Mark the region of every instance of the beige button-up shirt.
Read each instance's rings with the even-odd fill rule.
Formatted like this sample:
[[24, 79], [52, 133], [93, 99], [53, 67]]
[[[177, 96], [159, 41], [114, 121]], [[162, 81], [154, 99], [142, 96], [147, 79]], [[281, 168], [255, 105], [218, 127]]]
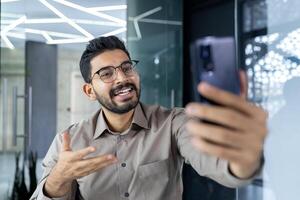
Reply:
[[[191, 164], [200, 175], [209, 177], [226, 186], [232, 187], [236, 187], [250, 182], [252, 180], [242, 180], [235, 177], [228, 171], [228, 162], [224, 160], [203, 153], [193, 147], [190, 141], [190, 136], [184, 127], [188, 119], [182, 108], [167, 109], [160, 106], [147, 106], [140, 103], [135, 109], [133, 121], [129, 129], [123, 133], [114, 133], [108, 128], [101, 109], [89, 119], [80, 122], [76, 124], [70, 129], [71, 141], [71, 148], [76, 151], [89, 146], [93, 146], [97, 149], [93, 154], [93, 156], [111, 153], [117, 157], [119, 162], [87, 176], [74, 181], [72, 192], [61, 199], [108, 200], [182, 200], [182, 190], [183, 192], [181, 174], [182, 168], [184, 161]], [[48, 175], [57, 162], [61, 144], [61, 134], [57, 134], [43, 162], [44, 173], [40, 182], [36, 190], [31, 199], [46, 200], [51, 199], [44, 195], [43, 190], [44, 184]]]

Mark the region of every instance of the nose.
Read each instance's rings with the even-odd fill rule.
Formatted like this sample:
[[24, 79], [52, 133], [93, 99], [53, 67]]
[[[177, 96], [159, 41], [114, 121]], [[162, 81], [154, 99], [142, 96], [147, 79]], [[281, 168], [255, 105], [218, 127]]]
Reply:
[[124, 82], [124, 80], [127, 80], [127, 76], [126, 76], [121, 68], [117, 68], [116, 71], [116, 79], [115, 80], [117, 83]]

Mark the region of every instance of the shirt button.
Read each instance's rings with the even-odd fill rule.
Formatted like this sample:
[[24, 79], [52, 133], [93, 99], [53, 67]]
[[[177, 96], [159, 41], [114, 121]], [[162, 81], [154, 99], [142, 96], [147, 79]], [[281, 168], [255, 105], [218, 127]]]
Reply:
[[122, 163], [121, 165], [122, 167], [126, 167], [126, 163]]
[[127, 191], [124, 195], [125, 197], [129, 197], [129, 193]]

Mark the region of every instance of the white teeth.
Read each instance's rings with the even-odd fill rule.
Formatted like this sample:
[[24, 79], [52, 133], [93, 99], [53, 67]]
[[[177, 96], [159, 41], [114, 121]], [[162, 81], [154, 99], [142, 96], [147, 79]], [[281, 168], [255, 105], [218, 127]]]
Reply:
[[130, 91], [131, 89], [129, 87], [128, 89], [122, 90], [121, 89], [120, 93], [125, 93]]
[[121, 93], [117, 95], [123, 96], [128, 94], [130, 92], [125, 92], [127, 93]]
[[127, 89], [120, 90], [120, 91], [115, 94], [117, 95], [124, 95], [128, 93], [133, 89], [129, 88], [125, 88]]

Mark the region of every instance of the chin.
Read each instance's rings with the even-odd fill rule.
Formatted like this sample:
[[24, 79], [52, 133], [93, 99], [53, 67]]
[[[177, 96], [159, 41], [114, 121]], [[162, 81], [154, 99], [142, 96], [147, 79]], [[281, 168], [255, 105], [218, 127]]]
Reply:
[[124, 114], [127, 113], [133, 109], [138, 105], [139, 100], [136, 97], [134, 100], [130, 100], [122, 102], [115, 102], [113, 101], [114, 106], [108, 106], [110, 107], [105, 106], [106, 108], [107, 109], [114, 113], [120, 114]]

